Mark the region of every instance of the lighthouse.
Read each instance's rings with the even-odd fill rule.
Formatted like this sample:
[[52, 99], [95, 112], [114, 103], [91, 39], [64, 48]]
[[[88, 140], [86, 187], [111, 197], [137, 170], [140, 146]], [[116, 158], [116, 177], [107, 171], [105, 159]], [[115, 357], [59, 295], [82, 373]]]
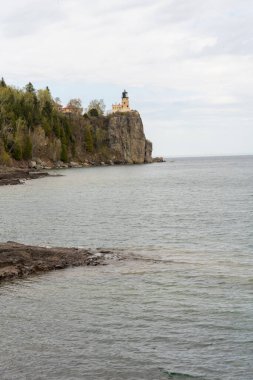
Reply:
[[121, 103], [112, 105], [112, 112], [127, 112], [131, 111], [129, 104], [129, 99], [128, 94], [126, 90], [125, 89], [122, 93], [122, 101]]

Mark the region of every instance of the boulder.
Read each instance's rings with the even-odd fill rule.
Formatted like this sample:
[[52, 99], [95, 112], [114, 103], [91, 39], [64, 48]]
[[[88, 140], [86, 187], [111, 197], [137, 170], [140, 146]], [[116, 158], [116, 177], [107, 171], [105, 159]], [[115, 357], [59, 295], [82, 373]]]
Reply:
[[77, 162], [72, 161], [69, 163], [69, 167], [72, 168], [80, 168], [83, 166]]
[[157, 163], [166, 162], [163, 157], [154, 157], [152, 160], [153, 163]]
[[36, 168], [36, 161], [32, 161], [34, 160], [30, 161], [28, 164], [29, 168], [33, 169]]

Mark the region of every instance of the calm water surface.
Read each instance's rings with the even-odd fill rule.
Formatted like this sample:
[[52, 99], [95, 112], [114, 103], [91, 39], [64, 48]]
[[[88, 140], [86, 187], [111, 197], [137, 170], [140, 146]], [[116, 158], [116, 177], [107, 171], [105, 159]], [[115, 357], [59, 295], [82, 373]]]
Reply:
[[[12, 240], [31, 244], [112, 248], [129, 253], [131, 259], [121, 262], [112, 262], [104, 267], [70, 269], [14, 282], [0, 287], [0, 324], [1, 334], [0, 357], [0, 379], [89, 379], [158, 379], [253, 380], [253, 156], [224, 158], [179, 159], [163, 164], [66, 170], [59, 172], [65, 176], [31, 181], [22, 186], [0, 187], [0, 241]], [[137, 254], [142, 259], [133, 261], [130, 254]]]

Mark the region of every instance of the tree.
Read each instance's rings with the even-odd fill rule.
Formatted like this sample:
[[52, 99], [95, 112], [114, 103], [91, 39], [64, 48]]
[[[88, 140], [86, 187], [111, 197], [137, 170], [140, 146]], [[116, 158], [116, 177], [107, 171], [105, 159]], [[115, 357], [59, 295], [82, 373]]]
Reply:
[[30, 81], [25, 87], [26, 92], [33, 93], [35, 93], [35, 89], [32, 83]]
[[31, 139], [27, 134], [24, 139], [23, 146], [23, 150], [22, 155], [24, 160], [27, 160], [32, 158], [32, 143]]
[[61, 105], [62, 103], [60, 98], [58, 97], [57, 96], [54, 100], [57, 105]]
[[94, 117], [98, 117], [99, 115], [99, 113], [97, 109], [96, 108], [92, 108], [88, 111], [88, 115]]
[[93, 137], [92, 133], [91, 128], [90, 126], [86, 126], [85, 129], [84, 133], [84, 137], [85, 145], [87, 152], [92, 153], [94, 149], [94, 144]]
[[64, 144], [62, 144], [61, 153], [61, 159], [63, 162], [67, 162], [68, 160], [68, 155], [67, 146]]
[[16, 122], [16, 130], [14, 144], [14, 158], [17, 160], [21, 160], [22, 158], [27, 159], [31, 158], [32, 147], [30, 138], [27, 132], [28, 132], [26, 121], [21, 118], [18, 118]]
[[88, 108], [88, 115], [89, 113], [92, 117], [91, 112], [92, 111], [94, 113], [92, 110], [96, 109], [99, 116], [100, 115], [104, 115], [105, 109], [106, 107], [104, 102], [103, 99], [97, 100], [99, 99], [95, 99], [91, 101], [90, 102]]
[[4, 79], [2, 76], [0, 83], [0, 87], [6, 87], [6, 84]]
[[41, 89], [37, 91], [37, 95], [41, 111], [45, 110], [43, 109], [47, 107], [49, 102], [53, 108], [53, 100], [50, 93], [47, 89]]
[[75, 98], [71, 99], [68, 103], [67, 107], [68, 107], [72, 109], [74, 113], [81, 115], [83, 111], [82, 104], [81, 100], [78, 98]]

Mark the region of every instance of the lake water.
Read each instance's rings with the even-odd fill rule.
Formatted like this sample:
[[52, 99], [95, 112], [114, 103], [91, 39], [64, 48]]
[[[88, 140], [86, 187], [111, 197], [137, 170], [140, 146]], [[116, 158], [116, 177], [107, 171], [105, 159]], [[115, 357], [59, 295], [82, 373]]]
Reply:
[[[129, 255], [129, 261], [110, 261], [108, 266], [74, 268], [16, 281], [0, 286], [0, 380], [75, 379], [118, 379], [155, 379], [253, 380], [253, 156], [243, 157], [175, 159], [163, 164], [105, 167], [58, 171], [65, 176], [28, 181], [24, 186], [0, 187], [0, 241], [12, 240], [25, 243], [52, 246], [68, 246], [113, 248]], [[139, 260], [134, 260], [131, 254], [138, 255]]]

